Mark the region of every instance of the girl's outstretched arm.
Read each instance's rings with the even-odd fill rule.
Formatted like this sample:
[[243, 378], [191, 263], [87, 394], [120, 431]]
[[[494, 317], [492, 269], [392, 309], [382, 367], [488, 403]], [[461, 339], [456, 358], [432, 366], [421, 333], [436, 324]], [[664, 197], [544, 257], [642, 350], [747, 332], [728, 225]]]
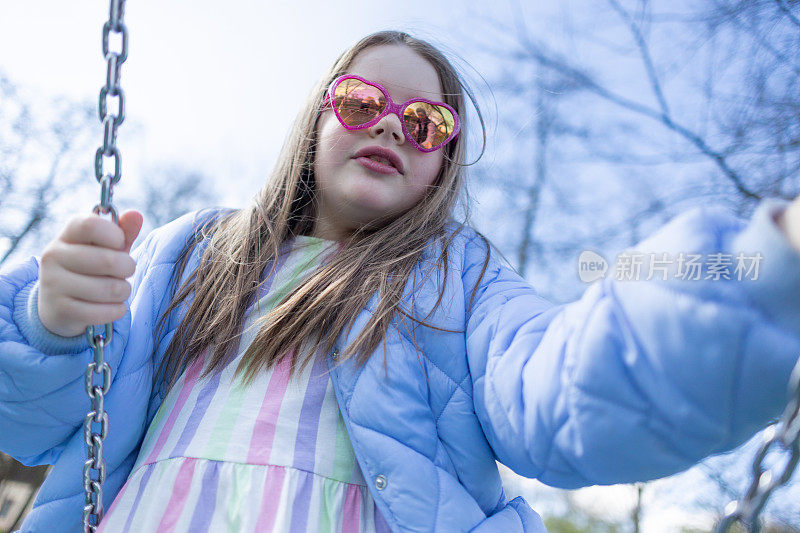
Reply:
[[[467, 302], [475, 283], [481, 279], [467, 317], [466, 338], [476, 413], [498, 460], [522, 475], [564, 488], [652, 479], [684, 470], [703, 458], [738, 446], [780, 414], [785, 404], [790, 373], [800, 354], [800, 256], [773, 220], [787, 202], [775, 199], [763, 200], [747, 224], [718, 208], [697, 208], [680, 215], [629, 252], [644, 252], [639, 280], [619, 281], [612, 272], [592, 284], [578, 301], [554, 307], [511, 270], [492, 259], [482, 279], [480, 275], [485, 247], [468, 245], [463, 279]], [[674, 263], [667, 274], [655, 269], [649, 281], [650, 251], [658, 258], [701, 253], [704, 264], [731, 258], [730, 280], [703, 268], [699, 280], [679, 276]], [[738, 278], [734, 271], [739, 251], [747, 257], [761, 257], [757, 272]]]

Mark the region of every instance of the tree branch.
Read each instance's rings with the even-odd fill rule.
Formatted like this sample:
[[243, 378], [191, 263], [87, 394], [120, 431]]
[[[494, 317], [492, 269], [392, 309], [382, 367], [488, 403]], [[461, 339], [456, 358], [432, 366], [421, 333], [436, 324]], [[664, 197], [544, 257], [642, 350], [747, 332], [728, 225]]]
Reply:
[[788, 18], [792, 23], [800, 28], [800, 20], [796, 17], [794, 15], [786, 6], [783, 0], [775, 0], [779, 8]]
[[14, 252], [24, 238], [31, 232], [36, 229], [46, 216], [48, 203], [47, 194], [51, 189], [55, 180], [62, 157], [69, 151], [69, 143], [62, 143], [58, 152], [54, 158], [50, 167], [47, 178], [43, 184], [37, 188], [35, 202], [31, 209], [28, 220], [20, 232], [9, 239], [10, 243], [9, 247], [0, 259], [1, 266]]
[[606, 100], [630, 111], [643, 115], [659, 122], [691, 143], [699, 150], [713, 161], [718, 167], [733, 183], [736, 189], [746, 197], [757, 200], [761, 200], [761, 195], [749, 189], [739, 175], [729, 164], [725, 156], [712, 148], [696, 133], [676, 122], [672, 118], [649, 107], [617, 94], [602, 86], [587, 74], [571, 66], [544, 53], [541, 48], [525, 36], [522, 46], [529, 57], [542, 65], [570, 78], [576, 83]]
[[639, 27], [629, 14], [616, 0], [607, 0], [614, 10], [617, 12], [627, 25], [638, 48], [644, 64], [647, 76], [660, 107], [662, 115], [669, 118], [671, 114], [653, 63], [649, 48]]

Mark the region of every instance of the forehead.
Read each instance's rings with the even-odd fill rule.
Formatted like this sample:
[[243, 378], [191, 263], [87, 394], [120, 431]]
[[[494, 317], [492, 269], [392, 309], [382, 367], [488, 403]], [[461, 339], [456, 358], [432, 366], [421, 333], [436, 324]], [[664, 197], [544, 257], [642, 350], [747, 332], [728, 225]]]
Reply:
[[407, 46], [401, 45], [382, 45], [368, 48], [358, 53], [351, 64], [348, 73], [360, 76], [370, 81], [377, 82], [385, 87], [394, 101], [401, 102], [417, 97], [425, 98], [438, 101], [443, 101], [441, 85], [437, 71], [427, 60]]

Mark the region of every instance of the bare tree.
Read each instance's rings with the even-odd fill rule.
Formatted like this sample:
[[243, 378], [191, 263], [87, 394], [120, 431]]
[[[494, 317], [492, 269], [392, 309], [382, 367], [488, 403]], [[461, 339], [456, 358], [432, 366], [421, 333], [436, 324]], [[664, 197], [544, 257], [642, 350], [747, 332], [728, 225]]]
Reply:
[[[537, 259], [547, 264], [549, 256], [562, 252], [573, 254], [578, 243], [594, 242], [595, 246], [610, 245], [623, 227], [631, 244], [681, 210], [679, 205], [711, 200], [731, 206], [740, 215], [748, 213], [762, 196], [793, 197], [800, 188], [800, 114], [797, 83], [800, 64], [800, 36], [796, 22], [797, 4], [776, 1], [691, 3], [683, 6], [685, 13], [661, 13], [648, 1], [631, 2], [628, 8], [618, 0], [581, 6], [593, 17], [583, 28], [564, 27], [566, 46], [540, 37], [526, 25], [526, 17], [517, 2], [512, 20], [498, 20], [495, 14], [472, 16], [487, 21], [482, 31], [472, 32], [468, 39], [492, 63], [507, 65], [489, 79], [494, 87], [515, 89], [504, 93], [500, 121], [504, 144], [528, 144], [524, 152], [536, 158], [534, 165], [500, 155], [494, 171], [507, 179], [481, 179], [509, 191], [508, 202], [515, 205], [525, 223], [516, 246], [519, 267], [527, 267], [530, 246], [549, 251]], [[590, 187], [596, 198], [606, 189], [622, 185], [623, 193], [614, 200], [628, 212], [605, 216], [584, 239], [570, 232], [567, 241], [540, 242], [531, 235], [546, 231], [535, 224], [544, 194], [559, 195], [558, 184], [581, 174], [586, 165], [617, 176]], [[554, 123], [568, 124], [560, 135], [548, 134], [546, 144], [532, 142], [511, 127], [520, 108], [513, 100], [527, 99], [530, 121], [540, 133], [552, 108], [532, 93], [544, 85], [549, 101], [559, 101]], [[576, 60], [572, 51], [592, 47], [594, 62]], [[562, 179], [548, 179], [541, 162], [553, 167]], [[522, 197], [537, 198], [529, 210], [519, 206]], [[564, 151], [565, 137], [584, 141], [580, 149], [570, 142]], [[576, 206], [575, 187], [564, 195]], [[678, 9], [664, 1], [659, 9]], [[545, 219], [559, 221], [545, 209]], [[560, 210], [571, 212], [568, 205], [559, 205]]]
[[[27, 95], [6, 76], [0, 74], [0, 266], [11, 258], [34, 253], [53, 237], [66, 216], [73, 211], [75, 205], [85, 205], [87, 213], [97, 200], [98, 188], [92, 166], [95, 151], [99, 145], [100, 127], [93, 104], [83, 104], [63, 98], [52, 100]], [[133, 176], [128, 187], [117, 189], [114, 202], [119, 206], [130, 205], [139, 207], [145, 216], [146, 230], [163, 224], [190, 210], [206, 205], [213, 197], [208, 178], [201, 172], [167, 162], [162, 164], [149, 164], [142, 177]]]
[[[710, 1], [687, 4], [683, 14], [655, 12], [652, 2], [638, 1], [628, 9], [618, 0], [606, 0], [607, 8], [604, 22], [618, 20], [612, 30], [619, 43], [616, 51], [604, 50], [604, 64], [579, 62], [533, 35], [520, 12], [511, 25], [497, 20], [489, 26], [516, 37], [510, 45], [507, 38], [501, 47], [483, 42], [480, 47], [519, 65], [532, 63], [594, 101], [596, 106], [610, 106], [640, 124], [636, 131], [657, 127], [715, 166], [717, 174], [726, 179], [732, 188], [728, 195], [750, 203], [768, 194], [792, 198], [800, 183], [800, 89], [800, 28], [796, 26], [798, 4], [775, 1], [737, 2]], [[638, 71], [632, 70], [628, 76], [609, 81], [620, 63], [613, 61], [614, 56], [638, 60]], [[627, 142], [623, 150], [607, 153], [608, 157], [621, 161], [634, 156], [641, 147]], [[691, 75], [670, 76], [675, 64], [690, 65]], [[614, 121], [603, 121], [599, 126], [605, 134], [614, 133]], [[593, 5], [591, 15], [601, 18], [602, 11]], [[660, 9], [674, 9], [663, 1]], [[631, 78], [637, 78], [639, 82], [629, 83]]]
[[144, 238], [149, 231], [166, 223], [190, 211], [215, 205], [215, 188], [210, 178], [200, 171], [183, 167], [184, 166], [168, 162], [149, 166], [143, 171], [144, 179], [138, 180], [138, 186], [126, 189], [118, 198], [119, 205], [129, 206], [139, 210], [144, 215], [144, 224], [134, 247]]
[[81, 172], [78, 157], [80, 153], [88, 161], [91, 154], [89, 128], [94, 113], [88, 106], [61, 99], [36, 108], [7, 77], [0, 74], [0, 239], [5, 245], [0, 252], [0, 265], [8, 260], [25, 240], [32, 240], [51, 216], [49, 207], [57, 200], [73, 195], [88, 176], [88, 171]]

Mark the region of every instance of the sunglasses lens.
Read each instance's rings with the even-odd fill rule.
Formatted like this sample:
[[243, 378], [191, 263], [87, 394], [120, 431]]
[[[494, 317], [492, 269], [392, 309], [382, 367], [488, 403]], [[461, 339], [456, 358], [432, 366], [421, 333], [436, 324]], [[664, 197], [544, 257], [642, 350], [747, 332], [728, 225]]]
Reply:
[[404, 111], [404, 117], [405, 125], [414, 140], [425, 149], [430, 149], [438, 147], [450, 137], [455, 127], [455, 120], [452, 113], [445, 107], [424, 102], [415, 102], [408, 105]]
[[386, 106], [386, 99], [382, 92], [377, 88], [356, 79], [345, 79], [336, 86], [334, 93], [334, 102], [339, 117], [347, 126], [354, 127], [365, 124], [379, 116]]

